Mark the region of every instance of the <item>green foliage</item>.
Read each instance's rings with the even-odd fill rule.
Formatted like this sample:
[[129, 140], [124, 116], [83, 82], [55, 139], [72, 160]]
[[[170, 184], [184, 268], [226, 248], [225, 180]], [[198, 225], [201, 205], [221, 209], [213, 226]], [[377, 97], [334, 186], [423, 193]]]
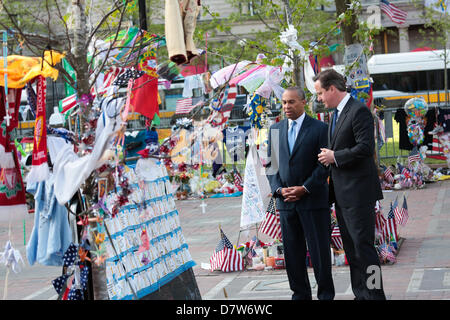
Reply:
[[[211, 38], [220, 34], [229, 35], [230, 40], [224, 41], [217, 44], [208, 43], [208, 47], [224, 57], [216, 58], [214, 62], [220, 62], [224, 61], [229, 63], [244, 59], [255, 60], [257, 53], [264, 53], [267, 57], [266, 62], [275, 65], [283, 65], [284, 57], [289, 54], [289, 48], [280, 41], [280, 33], [288, 27], [286, 12], [283, 5], [279, 2], [269, 0], [255, 1], [243, 0], [245, 1], [227, 0], [237, 10], [227, 17], [222, 17], [219, 13], [204, 5], [203, 16], [209, 19], [197, 24], [197, 35], [203, 35], [206, 31]], [[292, 11], [292, 22], [298, 33], [299, 41], [305, 50], [309, 50], [311, 41], [317, 41], [325, 31], [330, 29], [334, 23], [334, 18], [332, 14], [316, 9], [323, 5], [329, 4], [329, 1], [319, 0], [289, 0]], [[233, 27], [238, 25], [249, 25], [248, 33], [244, 36], [232, 34]], [[318, 52], [326, 52], [326, 42], [333, 40], [331, 36], [314, 49]], [[265, 30], [252, 30], [252, 22], [265, 25]], [[244, 53], [241, 52], [244, 46]]]

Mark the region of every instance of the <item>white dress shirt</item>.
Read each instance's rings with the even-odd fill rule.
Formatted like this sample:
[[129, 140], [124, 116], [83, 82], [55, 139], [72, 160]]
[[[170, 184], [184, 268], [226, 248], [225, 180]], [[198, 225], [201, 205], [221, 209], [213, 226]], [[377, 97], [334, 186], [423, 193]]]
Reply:
[[301, 116], [294, 120], [288, 119], [289, 129], [291, 128], [293, 122], [295, 121], [296, 123], [295, 131], [296, 129], [295, 138], [294, 142], [295, 141], [301, 128], [306, 113], [304, 112]]
[[338, 113], [338, 117], [337, 117], [336, 122], [336, 124], [338, 120], [343, 110], [343, 109], [347, 103], [350, 98], [350, 94], [348, 92], [337, 106]]
[[[347, 103], [350, 98], [350, 94], [348, 92], [340, 102], [337, 107], [338, 113], [335, 126], [336, 125], [341, 114], [343, 110], [343, 109]], [[338, 167], [338, 164], [334, 156], [334, 161], [337, 167]], [[335, 127], [334, 129], [336, 129]]]

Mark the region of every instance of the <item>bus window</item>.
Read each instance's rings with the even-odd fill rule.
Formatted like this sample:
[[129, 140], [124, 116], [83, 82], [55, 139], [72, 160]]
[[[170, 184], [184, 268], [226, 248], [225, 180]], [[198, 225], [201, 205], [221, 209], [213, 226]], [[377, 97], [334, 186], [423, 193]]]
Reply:
[[418, 71], [417, 73], [416, 71], [417, 83], [417, 91], [422, 91], [426, 92], [430, 90], [428, 90], [427, 82], [426, 71]]
[[429, 82], [430, 90], [443, 90], [444, 88], [444, 83], [443, 70], [429, 70], [431, 71], [427, 71]]
[[375, 74], [371, 76], [374, 82], [373, 85], [373, 90], [377, 91], [378, 90], [388, 90], [393, 89], [391, 85], [390, 76], [391, 75], [383, 74]]

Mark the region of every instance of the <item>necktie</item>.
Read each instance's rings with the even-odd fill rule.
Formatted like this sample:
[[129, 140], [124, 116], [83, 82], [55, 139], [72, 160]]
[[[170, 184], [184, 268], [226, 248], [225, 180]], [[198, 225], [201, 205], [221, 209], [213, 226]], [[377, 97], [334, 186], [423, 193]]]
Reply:
[[288, 140], [290, 152], [292, 153], [292, 150], [294, 146], [296, 137], [296, 132], [295, 128], [296, 126], [296, 122], [294, 121], [292, 121], [291, 127], [290, 127], [288, 135]]
[[334, 132], [336, 124], [336, 123], [338, 116], [338, 111], [339, 113], [338, 109], [336, 109], [333, 115], [332, 123], [331, 132], [332, 137]]

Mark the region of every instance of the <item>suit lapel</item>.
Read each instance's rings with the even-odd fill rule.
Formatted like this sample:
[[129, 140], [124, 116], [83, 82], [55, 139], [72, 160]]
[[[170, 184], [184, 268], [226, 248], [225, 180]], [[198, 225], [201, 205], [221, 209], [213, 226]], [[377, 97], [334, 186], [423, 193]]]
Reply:
[[345, 117], [346, 118], [352, 102], [352, 97], [350, 97], [350, 98], [344, 107], [342, 111], [341, 115], [339, 115], [338, 120], [336, 124], [336, 129], [335, 127], [333, 135], [331, 138], [331, 147], [333, 147], [335, 142], [336, 137], [342, 125], [345, 121]]
[[283, 149], [279, 151], [281, 155], [284, 154], [288, 156], [289, 156], [289, 152], [288, 135], [288, 121], [286, 118], [281, 124], [281, 126], [279, 135], [280, 143], [280, 147]]
[[309, 127], [311, 118], [307, 115], [305, 113], [305, 117], [303, 121], [302, 125], [298, 134], [295, 141], [291, 156], [292, 157], [295, 153], [301, 144], [304, 137]]

